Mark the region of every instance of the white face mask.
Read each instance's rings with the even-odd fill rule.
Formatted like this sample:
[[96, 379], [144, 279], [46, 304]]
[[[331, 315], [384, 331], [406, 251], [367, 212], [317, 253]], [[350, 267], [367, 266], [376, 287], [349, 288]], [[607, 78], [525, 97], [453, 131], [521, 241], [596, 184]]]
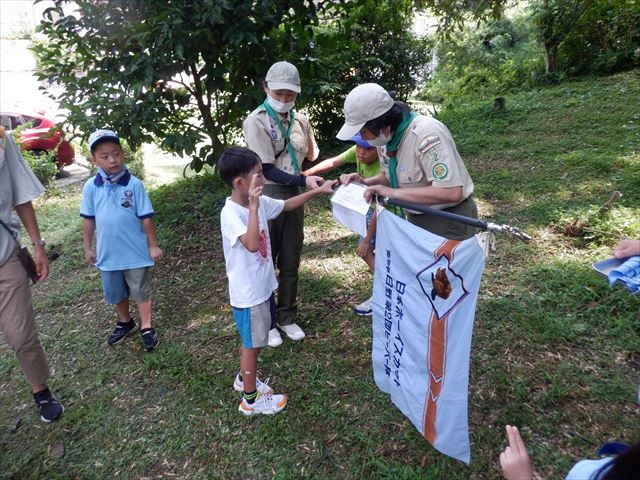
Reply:
[[391, 141], [392, 137], [391, 133], [387, 136], [382, 132], [380, 132], [378, 136], [376, 138], [369, 140], [368, 138], [367, 141], [370, 145], [378, 147], [382, 147], [384, 146]]
[[295, 101], [284, 103], [277, 100], [273, 98], [269, 95], [267, 95], [267, 100], [269, 104], [276, 112], [281, 113], [287, 113], [295, 106]]

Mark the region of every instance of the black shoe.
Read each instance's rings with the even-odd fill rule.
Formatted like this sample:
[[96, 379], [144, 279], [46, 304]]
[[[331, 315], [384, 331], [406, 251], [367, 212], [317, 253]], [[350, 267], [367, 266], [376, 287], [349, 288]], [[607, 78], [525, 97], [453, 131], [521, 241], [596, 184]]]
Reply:
[[144, 351], [148, 352], [152, 350], [159, 345], [159, 340], [153, 328], [147, 328], [141, 330], [141, 334], [143, 345]]
[[129, 322], [124, 323], [122, 322], [118, 322], [109, 336], [106, 342], [110, 345], [115, 345], [119, 343], [127, 337], [130, 333], [135, 332], [138, 328], [138, 326], [132, 318]]
[[61, 169], [60, 169], [56, 172], [55, 177], [57, 179], [67, 178], [71, 176], [71, 173], [65, 170]]
[[34, 400], [39, 410], [41, 416], [41, 420], [48, 423], [60, 418], [65, 410], [63, 405], [58, 401], [51, 391], [48, 388], [40, 392], [33, 394]]

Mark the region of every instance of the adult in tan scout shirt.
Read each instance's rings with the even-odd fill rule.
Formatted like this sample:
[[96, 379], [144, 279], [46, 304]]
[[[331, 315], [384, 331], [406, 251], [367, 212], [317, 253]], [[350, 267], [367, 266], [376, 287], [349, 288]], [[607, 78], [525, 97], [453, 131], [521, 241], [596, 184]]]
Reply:
[[[410, 203], [420, 204], [433, 208], [477, 219], [477, 207], [473, 197], [474, 184], [457, 150], [451, 134], [445, 125], [435, 119], [412, 112], [406, 103], [393, 100], [385, 89], [375, 83], [361, 84], [349, 93], [344, 104], [345, 123], [337, 135], [338, 139], [349, 139], [357, 132], [372, 145], [377, 146], [381, 164], [381, 173], [375, 176], [365, 179], [356, 174], [345, 175], [341, 179], [345, 184], [356, 180], [369, 186], [364, 193], [368, 201], [374, 194]], [[424, 229], [448, 239], [463, 240], [477, 234], [477, 228], [455, 221], [428, 214], [406, 211], [408, 221]]]
[[[266, 180], [263, 193], [272, 198], [287, 199], [299, 194], [301, 186], [313, 189], [324, 183], [323, 178], [316, 176], [304, 176], [299, 173], [304, 159], [314, 161], [318, 155], [318, 149], [310, 123], [307, 117], [293, 109], [297, 96], [301, 91], [298, 69], [290, 63], [282, 61], [273, 64], [267, 73], [263, 87], [266, 94], [266, 100], [243, 121], [243, 130], [247, 147], [257, 153], [263, 164], [263, 173]], [[282, 341], [278, 328], [294, 341], [302, 340], [306, 335], [297, 324], [297, 300], [298, 272], [304, 236], [304, 207], [282, 213], [275, 219], [268, 222], [274, 266], [279, 270], [275, 318], [269, 333], [269, 345], [273, 347], [280, 345]]]
[[[32, 202], [44, 192], [44, 188], [29, 168], [10, 134], [4, 132], [4, 127], [0, 127], [0, 328], [7, 344], [14, 352], [18, 362], [31, 387], [34, 399], [43, 422], [50, 422], [59, 418], [64, 413], [64, 407], [46, 385], [50, 375], [49, 364], [38, 335], [28, 275], [18, 257], [20, 234], [21, 228], [19, 218], [31, 240], [35, 265], [39, 282], [45, 280], [49, 272], [49, 262]], [[18, 216], [13, 214], [14, 209]]]

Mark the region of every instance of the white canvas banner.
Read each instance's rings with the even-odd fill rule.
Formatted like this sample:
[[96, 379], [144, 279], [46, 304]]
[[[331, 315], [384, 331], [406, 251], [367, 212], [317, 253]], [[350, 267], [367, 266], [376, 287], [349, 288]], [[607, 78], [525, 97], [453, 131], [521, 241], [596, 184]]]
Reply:
[[372, 358], [375, 382], [381, 390], [389, 394], [393, 403], [407, 416], [422, 435], [439, 451], [466, 463], [470, 463], [470, 446], [468, 426], [468, 388], [470, 349], [477, 295], [488, 249], [489, 233], [481, 233], [465, 241], [448, 240], [413, 225], [387, 211], [380, 210], [377, 227], [373, 312], [373, 343]]

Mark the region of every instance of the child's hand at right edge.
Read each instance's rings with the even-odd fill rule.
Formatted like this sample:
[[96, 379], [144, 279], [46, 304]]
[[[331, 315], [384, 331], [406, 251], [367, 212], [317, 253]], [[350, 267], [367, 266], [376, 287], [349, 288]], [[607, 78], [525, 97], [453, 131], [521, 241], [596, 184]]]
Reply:
[[619, 242], [615, 247], [613, 251], [614, 257], [619, 258], [625, 258], [637, 255], [640, 255], [640, 240], [626, 239]]

